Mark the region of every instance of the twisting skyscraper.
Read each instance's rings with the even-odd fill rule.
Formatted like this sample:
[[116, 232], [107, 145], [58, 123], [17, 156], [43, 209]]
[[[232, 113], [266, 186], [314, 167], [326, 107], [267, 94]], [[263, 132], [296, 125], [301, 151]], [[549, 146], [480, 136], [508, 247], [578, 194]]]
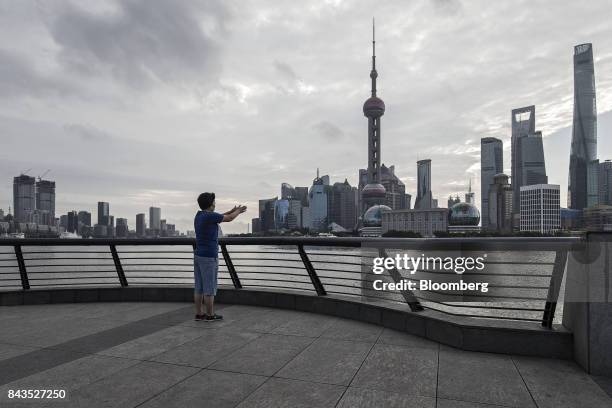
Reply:
[[377, 74], [375, 62], [375, 44], [374, 23], [373, 26], [373, 32], [372, 45], [373, 49], [372, 62], [372, 67], [370, 75], [371, 81], [371, 97], [366, 100], [363, 106], [363, 113], [368, 119], [368, 158], [367, 183], [361, 191], [362, 201], [362, 214], [370, 207], [377, 204], [382, 204], [385, 200], [386, 189], [381, 183], [381, 124], [380, 119], [385, 111], [385, 106], [384, 101], [377, 97], [376, 84]]
[[575, 46], [573, 59], [574, 65], [574, 103], [573, 124], [568, 185], [568, 208], [581, 210], [587, 206], [587, 168], [589, 163], [597, 158], [597, 124], [596, 101], [592, 44], [588, 43]]

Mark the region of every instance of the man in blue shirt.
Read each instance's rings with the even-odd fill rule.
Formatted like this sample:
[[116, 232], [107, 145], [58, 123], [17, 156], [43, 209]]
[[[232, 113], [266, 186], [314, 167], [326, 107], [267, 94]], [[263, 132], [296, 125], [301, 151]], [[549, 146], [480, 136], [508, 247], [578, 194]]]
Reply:
[[[194, 276], [195, 280], [194, 299], [196, 313], [195, 320], [214, 321], [222, 320], [222, 316], [214, 314], [214, 297], [217, 291], [219, 222], [232, 222], [240, 214], [246, 211], [246, 206], [236, 206], [231, 210], [222, 214], [215, 212], [215, 193], [201, 193], [197, 200], [201, 210], [196, 213], [194, 220], [194, 225], [196, 237], [196, 246], [194, 252]], [[206, 314], [202, 309], [203, 301], [206, 308]]]

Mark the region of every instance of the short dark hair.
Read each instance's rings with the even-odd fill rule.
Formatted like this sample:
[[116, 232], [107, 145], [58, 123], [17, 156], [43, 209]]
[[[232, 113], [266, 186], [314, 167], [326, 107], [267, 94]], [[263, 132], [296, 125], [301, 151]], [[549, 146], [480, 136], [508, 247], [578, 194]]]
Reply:
[[207, 209], [212, 205], [215, 200], [215, 193], [204, 192], [199, 195], [197, 199], [199, 206], [202, 210], [206, 210]]

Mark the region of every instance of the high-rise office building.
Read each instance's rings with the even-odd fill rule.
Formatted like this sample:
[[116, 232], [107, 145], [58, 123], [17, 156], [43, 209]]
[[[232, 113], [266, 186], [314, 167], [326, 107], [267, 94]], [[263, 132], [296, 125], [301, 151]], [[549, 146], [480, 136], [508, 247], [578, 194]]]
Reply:
[[294, 199], [299, 200], [300, 200], [302, 207], [307, 207], [308, 205], [308, 200], [309, 188], [307, 187], [295, 187], [295, 194]]
[[14, 177], [13, 186], [13, 202], [14, 220], [18, 223], [26, 223], [33, 222], [33, 218], [36, 206], [35, 178], [22, 174], [20, 176]]
[[79, 211], [78, 214], [78, 218], [79, 224], [85, 226], [90, 227], [91, 225], [91, 213], [87, 211]]
[[281, 188], [281, 199], [289, 200], [290, 199], [294, 199], [296, 195], [296, 193], [295, 188], [288, 183], [282, 183]]
[[311, 229], [312, 225], [310, 214], [310, 208], [311, 207], [307, 206], [306, 207], [302, 207], [302, 228], [309, 229]]
[[345, 229], [350, 231], [356, 228], [357, 221], [357, 199], [358, 197], [357, 188], [351, 186], [345, 178], [345, 181], [341, 183], [340, 182], [334, 183], [330, 191], [329, 198], [329, 223], [336, 223]]
[[598, 200], [599, 204], [603, 205], [612, 206], [612, 161], [607, 159], [604, 163], [599, 163], [598, 178]]
[[586, 191], [587, 195], [587, 201], [586, 208], [594, 207], [599, 204], [599, 175], [600, 165], [599, 160], [594, 160], [589, 162], [587, 166], [587, 187]]
[[290, 229], [297, 229], [303, 227], [302, 220], [302, 202], [297, 199], [293, 199], [289, 200], [288, 199], [289, 207], [287, 218], [287, 227]]
[[261, 232], [260, 225], [260, 219], [258, 218], [252, 218], [251, 225], [251, 232], [254, 234]]
[[[371, 96], [365, 102], [363, 106], [363, 113], [368, 119], [368, 156], [367, 183], [361, 191], [362, 215], [372, 206], [383, 204], [386, 197], [386, 192], [385, 188], [381, 183], [381, 118], [384, 114], [385, 110], [385, 105], [382, 99], [377, 97], [376, 81], [378, 76], [376, 67], [374, 24], [372, 44], [373, 49], [372, 60], [372, 68], [370, 73], [371, 83]], [[311, 209], [312, 222], [315, 223], [315, 212]]]
[[521, 159], [519, 163], [519, 174], [522, 184], [523, 185], [546, 184], [548, 180], [546, 172], [542, 135], [540, 131], [537, 131], [532, 134], [519, 138], [517, 141], [519, 145]]
[[417, 161], [417, 196], [414, 208], [417, 209], [429, 209], [433, 208], [433, 200], [431, 188], [431, 159], [424, 159]]
[[[481, 200], [482, 226], [483, 230], [488, 230], [488, 219], [487, 215], [489, 212], [488, 206], [489, 188], [494, 182], [494, 178], [496, 174], [503, 173], [503, 142], [499, 139], [492, 137], [481, 138]], [[450, 204], [448, 208], [452, 207]]]
[[115, 218], [113, 215], [109, 215], [108, 220], [109, 218], [109, 221], [106, 227], [107, 236], [110, 238], [114, 237], [115, 235]]
[[587, 206], [588, 176], [588, 164], [597, 158], [597, 122], [596, 99], [593, 56], [592, 44], [588, 43], [575, 46], [573, 59], [574, 67], [574, 104], [572, 136], [568, 183], [568, 208], [581, 210]]
[[274, 230], [279, 231], [284, 229], [288, 229], [289, 202], [289, 200], [285, 199], [281, 199], [274, 202]]
[[97, 217], [98, 221], [97, 224], [102, 225], [109, 225], [110, 220], [109, 203], [107, 202], [98, 202], [97, 206], [98, 208]]
[[115, 231], [116, 237], [123, 238], [127, 237], [128, 235], [128, 220], [125, 218], [117, 218], [116, 223], [116, 227]]
[[75, 211], [71, 211], [67, 213], [67, 222], [66, 231], [72, 233], [76, 233], [79, 231], [78, 226], [78, 213]]
[[144, 213], [140, 213], [136, 215], [136, 232], [137, 236], [142, 237], [146, 236], [146, 224], [145, 215]]
[[59, 222], [59, 226], [65, 230], [67, 230], [68, 224], [68, 216], [64, 214], [65, 215], [60, 215]]
[[330, 189], [328, 176], [319, 177], [318, 170], [317, 172], [317, 176], [313, 181], [313, 183], [309, 193], [309, 201], [310, 229], [316, 232], [322, 232], [327, 231], [329, 216], [328, 209], [329, 199], [328, 194]]
[[39, 223], [45, 225], [53, 225], [55, 217], [55, 182], [53, 181], [39, 179], [36, 183], [36, 208], [39, 215]]
[[149, 229], [157, 231], [156, 234], [158, 234], [161, 230], [161, 209], [157, 207], [150, 207], [149, 210]]
[[270, 199], [265, 199], [259, 200], [259, 226], [261, 232], [265, 232], [274, 230], [275, 226], [275, 220], [274, 215], [275, 207], [275, 203], [278, 199], [278, 196]]
[[502, 233], [512, 233], [513, 196], [513, 190], [508, 181], [509, 178], [506, 174], [500, 173], [494, 176], [493, 181], [488, 190], [487, 213], [483, 213], [483, 226], [485, 223], [486, 218], [487, 230]]
[[513, 193], [513, 210], [517, 215], [520, 211], [520, 187], [538, 184], [546, 184], [548, 180], [546, 173], [542, 136], [541, 132], [535, 130], [535, 106], [521, 108], [512, 110], [512, 167], [511, 169]]
[[521, 151], [518, 139], [529, 135], [535, 133], [535, 106], [530, 106], [511, 110], [511, 180], [513, 188], [513, 208], [516, 214], [520, 209], [520, 187], [523, 185], [521, 179]]
[[549, 184], [537, 184], [535, 185], [522, 186], [520, 189], [520, 230], [525, 231], [538, 232], [544, 234], [550, 234], [561, 229], [560, 210], [560, 186]]

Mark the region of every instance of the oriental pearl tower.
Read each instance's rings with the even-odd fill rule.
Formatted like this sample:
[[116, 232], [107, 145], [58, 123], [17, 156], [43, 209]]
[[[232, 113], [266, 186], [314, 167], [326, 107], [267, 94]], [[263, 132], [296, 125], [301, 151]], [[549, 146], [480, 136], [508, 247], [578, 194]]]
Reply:
[[385, 105], [382, 99], [377, 97], [376, 82], [378, 75], [376, 70], [375, 41], [375, 29], [373, 20], [373, 32], [372, 45], [373, 49], [372, 62], [372, 68], [370, 73], [371, 83], [371, 95], [365, 102], [363, 106], [363, 113], [368, 119], [368, 158], [367, 183], [363, 188], [361, 192], [362, 204], [362, 225], [365, 227], [380, 227], [381, 223], [381, 210], [390, 210], [390, 208], [384, 205], [386, 192], [385, 188], [381, 183], [381, 118], [385, 111]]

